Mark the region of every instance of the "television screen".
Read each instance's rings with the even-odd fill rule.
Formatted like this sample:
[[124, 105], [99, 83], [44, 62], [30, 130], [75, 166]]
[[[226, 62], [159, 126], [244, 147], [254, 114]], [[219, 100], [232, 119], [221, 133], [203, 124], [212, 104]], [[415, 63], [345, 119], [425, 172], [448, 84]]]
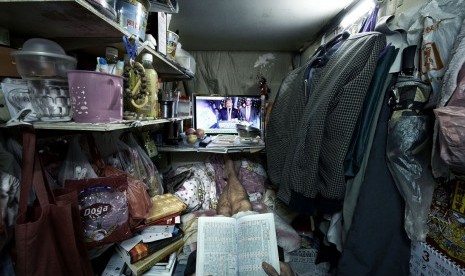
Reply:
[[216, 96], [194, 95], [193, 100], [193, 113], [194, 127], [204, 129], [206, 134], [237, 134], [236, 124], [240, 124], [253, 127], [260, 129], [261, 116], [260, 112], [261, 102], [260, 95], [220, 96]]

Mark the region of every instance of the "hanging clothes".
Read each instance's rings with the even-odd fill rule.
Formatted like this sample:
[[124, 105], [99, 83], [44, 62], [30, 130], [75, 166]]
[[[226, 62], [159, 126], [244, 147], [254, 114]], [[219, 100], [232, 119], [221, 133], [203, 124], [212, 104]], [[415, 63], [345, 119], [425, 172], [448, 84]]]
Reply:
[[[326, 65], [321, 68], [316, 68], [310, 84], [311, 93], [304, 109], [296, 132], [287, 135], [294, 138], [295, 143], [290, 143], [287, 152], [279, 158], [285, 159], [284, 164], [278, 169], [281, 176], [278, 182], [280, 188], [278, 192], [279, 198], [293, 209], [308, 213], [312, 213], [316, 203], [326, 213], [335, 213], [341, 209], [345, 191], [344, 160], [363, 102], [376, 66], [377, 58], [386, 45], [384, 35], [376, 32], [353, 34], [333, 55]], [[268, 158], [269, 163], [276, 162], [272, 159]], [[283, 128], [281, 131], [288, 132]]]
[[357, 200], [354, 217], [338, 265], [337, 276], [365, 275], [388, 276], [395, 275], [400, 276], [409, 275], [410, 242], [404, 230], [403, 225], [404, 202], [397, 189], [395, 183], [386, 163], [386, 144], [388, 125], [391, 112], [387, 102], [390, 94], [386, 93], [377, 125], [366, 169]]
[[396, 57], [398, 49], [394, 49], [393, 45], [389, 47], [384, 56], [379, 61], [368, 95], [365, 100], [364, 106], [361, 114], [359, 126], [355, 132], [351, 146], [346, 157], [346, 176], [347, 180], [346, 187], [346, 191], [343, 206], [343, 239], [345, 239], [350, 228], [355, 208], [357, 204], [360, 187], [364, 180], [374, 136], [382, 107], [387, 104], [385, 98], [386, 93], [391, 85], [392, 75], [388, 73], [389, 69]]
[[367, 140], [369, 137], [369, 133], [374, 119], [377, 119], [376, 113], [379, 100], [384, 98], [383, 97], [386, 90], [385, 84], [389, 84], [390, 78], [387, 78], [388, 71], [397, 54], [397, 52], [393, 46], [389, 46], [384, 52], [384, 55], [378, 60], [378, 64], [363, 105], [357, 126], [353, 134], [352, 140], [351, 142], [345, 158], [345, 172], [347, 178], [351, 178], [355, 176], [359, 170], [365, 153], [366, 148], [368, 145]]
[[301, 126], [300, 121], [302, 117], [305, 106], [311, 92], [308, 84], [312, 78], [314, 68], [323, 67], [334, 53], [346, 40], [350, 35], [347, 33], [342, 33], [334, 38], [326, 44], [320, 47], [312, 57], [302, 66], [290, 72], [282, 82], [275, 99], [269, 118], [267, 127], [266, 144], [268, 167], [267, 173], [271, 183], [279, 186], [281, 181], [282, 169], [289, 150], [295, 143], [296, 138], [295, 134]]
[[375, 30], [377, 19], [377, 17], [379, 9], [379, 5], [377, 3], [374, 8], [370, 13], [370, 14], [364, 21], [359, 31], [360, 32], [371, 32]]
[[394, 18], [394, 15], [390, 15], [388, 16], [384, 16], [379, 18], [378, 22], [374, 30], [382, 33], [386, 35], [386, 43], [391, 45], [395, 47], [399, 50], [395, 60], [392, 65], [390, 69], [389, 73], [398, 73], [401, 71], [402, 63], [402, 55], [403, 49], [408, 46], [407, 39], [407, 32], [403, 29], [398, 28], [393, 22]]

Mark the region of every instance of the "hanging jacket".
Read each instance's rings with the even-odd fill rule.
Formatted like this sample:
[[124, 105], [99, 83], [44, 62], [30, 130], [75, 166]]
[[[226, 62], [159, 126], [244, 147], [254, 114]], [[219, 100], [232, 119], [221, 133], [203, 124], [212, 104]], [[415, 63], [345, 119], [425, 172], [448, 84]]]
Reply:
[[[378, 56], [386, 46], [385, 35], [375, 32], [370, 32], [352, 35], [334, 54], [324, 67], [315, 69], [310, 86], [311, 93], [302, 114], [297, 131], [291, 134], [295, 137], [296, 142], [291, 144], [285, 158], [285, 163], [281, 169], [283, 173], [280, 180], [279, 198], [295, 209], [313, 208], [312, 201], [318, 197], [321, 207], [326, 212], [333, 213], [340, 210], [345, 191], [344, 160], [363, 102], [376, 66]], [[327, 206], [322, 207], [327, 202]]]
[[285, 78], [281, 84], [274, 102], [267, 125], [266, 145], [268, 169], [267, 173], [270, 180], [273, 184], [279, 186], [281, 181], [282, 169], [285, 162], [286, 155], [295, 142], [295, 134], [301, 127], [300, 121], [302, 117], [303, 111], [311, 92], [308, 84], [311, 80], [314, 67], [323, 67], [333, 54], [344, 42], [349, 37], [349, 33], [342, 33], [318, 49], [315, 53], [305, 64], [290, 72]]

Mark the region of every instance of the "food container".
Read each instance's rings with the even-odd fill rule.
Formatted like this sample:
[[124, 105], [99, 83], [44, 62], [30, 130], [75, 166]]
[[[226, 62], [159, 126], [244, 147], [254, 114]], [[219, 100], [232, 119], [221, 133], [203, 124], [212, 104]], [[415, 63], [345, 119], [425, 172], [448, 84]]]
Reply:
[[174, 59], [175, 58], [177, 46], [179, 38], [179, 35], [174, 32], [170, 31], [167, 31], [167, 56], [172, 59]]
[[115, 75], [100, 72], [79, 70], [73, 70], [68, 72], [68, 79], [72, 112], [72, 117], [75, 122], [86, 123], [104, 123], [122, 120], [123, 110], [123, 77]]
[[119, 25], [128, 31], [134, 36], [143, 40], [145, 39], [145, 33], [147, 25], [148, 15], [148, 11], [150, 7], [150, 2], [147, 0], [117, 0], [116, 5], [117, 17], [117, 21]]
[[116, 3], [116, 0], [85, 0], [89, 3], [101, 13], [103, 14], [115, 22], [117, 19], [115, 7]]
[[68, 56], [60, 45], [53, 41], [39, 38], [33, 38], [26, 41], [23, 45], [22, 50], [15, 51], [10, 54], [12, 56], [16, 65], [17, 70], [23, 79], [52, 78], [66, 78], [68, 70], [76, 69], [77, 61], [74, 57]]
[[178, 43], [175, 57], [175, 61], [178, 62], [181, 67], [185, 68], [188, 73], [194, 75], [195, 75], [196, 69], [196, 64], [195, 60], [192, 55], [183, 49], [182, 48], [180, 43]]
[[174, 112], [174, 101], [166, 101], [162, 100], [161, 102], [160, 100], [161, 117], [164, 118], [171, 118], [175, 117]]
[[28, 80], [27, 82], [33, 109], [41, 121], [71, 121], [71, 109], [68, 84], [67, 79], [39, 79], [37, 80]]

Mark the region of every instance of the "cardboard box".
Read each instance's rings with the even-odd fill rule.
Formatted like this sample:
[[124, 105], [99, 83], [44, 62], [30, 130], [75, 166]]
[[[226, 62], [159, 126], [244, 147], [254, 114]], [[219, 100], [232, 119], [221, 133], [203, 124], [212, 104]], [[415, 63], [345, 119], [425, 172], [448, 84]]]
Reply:
[[157, 50], [160, 54], [166, 55], [166, 45], [167, 47], [166, 35], [168, 27], [167, 23], [168, 24], [167, 14], [163, 12], [158, 12], [157, 15], [158, 20], [157, 21], [157, 25], [158, 27], [156, 40], [157, 38]]
[[[151, 35], [155, 38], [156, 42], [156, 50], [161, 54], [166, 56], [167, 40], [167, 33], [166, 35], [168, 29], [170, 16], [164, 12], [153, 12], [149, 14], [147, 29], [147, 34]], [[157, 68], [154, 69], [157, 70]]]
[[0, 46], [0, 77], [16, 77], [20, 78], [20, 76], [18, 72], [17, 71], [16, 66], [17, 65], [13, 64], [13, 60], [10, 54], [11, 52], [17, 50], [12, 48], [4, 47]]

